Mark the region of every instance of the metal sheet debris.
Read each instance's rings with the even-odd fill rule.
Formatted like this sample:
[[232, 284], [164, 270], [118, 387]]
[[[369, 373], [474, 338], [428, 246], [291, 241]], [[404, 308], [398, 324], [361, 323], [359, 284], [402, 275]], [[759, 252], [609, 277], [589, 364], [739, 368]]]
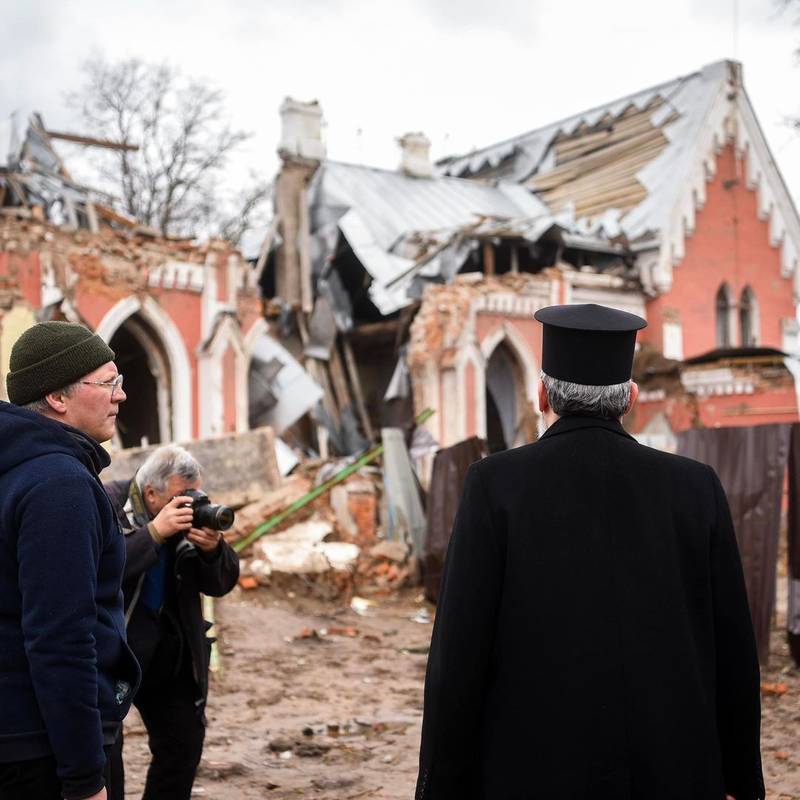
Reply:
[[384, 446], [384, 469], [385, 539], [392, 541], [409, 542], [417, 555], [421, 554], [426, 527], [426, 519], [421, 500], [417, 481], [405, 442], [403, 431], [395, 428], [384, 428], [381, 433]]
[[[251, 371], [250, 393], [252, 397], [257, 399], [266, 395], [275, 400], [272, 404], [262, 404], [260, 416], [251, 422], [261, 425], [269, 425], [279, 435], [314, 407], [323, 396], [322, 389], [285, 347], [268, 335], [264, 335], [257, 342], [253, 350], [253, 361], [254, 367]], [[278, 370], [275, 362], [283, 366]]]

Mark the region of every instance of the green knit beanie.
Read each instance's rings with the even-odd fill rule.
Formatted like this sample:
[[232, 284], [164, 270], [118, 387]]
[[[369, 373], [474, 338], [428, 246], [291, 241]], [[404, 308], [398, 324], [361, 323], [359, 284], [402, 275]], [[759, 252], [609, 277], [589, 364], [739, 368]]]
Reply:
[[37, 324], [25, 331], [12, 347], [6, 384], [9, 400], [16, 405], [23, 405], [40, 399], [49, 393], [74, 383], [101, 366], [114, 359], [115, 354], [102, 339], [83, 325], [58, 321], [51, 321]]

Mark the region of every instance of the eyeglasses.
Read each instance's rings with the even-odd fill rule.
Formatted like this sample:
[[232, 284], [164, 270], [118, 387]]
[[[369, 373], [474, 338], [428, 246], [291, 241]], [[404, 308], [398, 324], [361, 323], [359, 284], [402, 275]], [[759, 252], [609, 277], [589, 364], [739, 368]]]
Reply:
[[123, 374], [118, 374], [113, 380], [100, 382], [98, 381], [80, 381], [80, 383], [85, 384], [109, 387], [111, 390], [111, 399], [113, 402], [114, 396], [118, 389], [122, 391], [123, 381]]

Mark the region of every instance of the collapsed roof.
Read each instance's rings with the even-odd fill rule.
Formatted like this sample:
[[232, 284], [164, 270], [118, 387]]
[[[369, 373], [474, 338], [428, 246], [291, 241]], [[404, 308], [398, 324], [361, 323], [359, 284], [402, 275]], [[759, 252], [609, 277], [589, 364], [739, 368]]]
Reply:
[[705, 203], [706, 185], [716, 172], [716, 155], [731, 140], [740, 154], [747, 154], [747, 186], [758, 191], [759, 211], [769, 220], [772, 244], [781, 247], [784, 275], [795, 273], [800, 243], [800, 220], [771, 155], [741, 81], [741, 65], [724, 61], [471, 153], [441, 160], [433, 175], [409, 174], [314, 158], [318, 164], [307, 193], [314, 275], [323, 278], [343, 239], [369, 277], [369, 298], [382, 316], [390, 315], [419, 298], [424, 282], [450, 282], [482, 242], [517, 239], [522, 244], [556, 238], [562, 247], [611, 257], [574, 261], [602, 271], [609, 264], [633, 264], [645, 293], [654, 294], [670, 289], [673, 265], [683, 257], [685, 237], [694, 230], [696, 213]]
[[438, 163], [439, 174], [490, 181], [509, 180], [534, 191], [553, 213], [568, 207], [574, 214], [577, 225], [584, 230], [622, 235], [638, 249], [659, 248], [659, 277], [668, 281], [672, 264], [682, 258], [684, 236], [694, 230], [695, 212], [704, 204], [706, 183], [716, 173], [716, 155], [726, 142], [733, 140], [739, 153], [747, 154], [747, 187], [758, 189], [759, 211], [770, 220], [772, 243], [781, 246], [784, 274], [795, 272], [800, 244], [800, 219], [769, 149], [743, 85], [741, 64], [722, 60], [691, 73], [462, 156], [449, 157]]
[[139, 225], [136, 221], [114, 209], [114, 198], [106, 192], [82, 184], [74, 179], [53, 146], [52, 139], [62, 139], [85, 145], [109, 148], [137, 149], [135, 145], [124, 144], [47, 130], [41, 114], [35, 113], [30, 116], [24, 136], [20, 134], [15, 115], [0, 123], [0, 209], [13, 209], [16, 214], [24, 216], [41, 213], [44, 220], [56, 224], [96, 231], [101, 223], [119, 228], [152, 234], [151, 230]]

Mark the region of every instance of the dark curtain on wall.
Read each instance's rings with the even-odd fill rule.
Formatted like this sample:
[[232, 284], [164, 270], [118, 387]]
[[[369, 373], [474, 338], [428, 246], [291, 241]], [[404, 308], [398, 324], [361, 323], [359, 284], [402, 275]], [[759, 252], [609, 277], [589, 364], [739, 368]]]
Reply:
[[[708, 464], [716, 471], [727, 494], [741, 555], [753, 623], [761, 662], [766, 663], [769, 650], [770, 625], [774, 607], [782, 487], [790, 449], [790, 440], [797, 435], [789, 424], [692, 430], [678, 434], [678, 453]], [[795, 562], [800, 570], [800, 557]]]
[[800, 501], [800, 441], [800, 424], [793, 424], [791, 432], [791, 441], [788, 478], [789, 492], [788, 525], [788, 589], [787, 632], [790, 649], [796, 665], [800, 666]]
[[485, 443], [479, 438], [473, 437], [450, 447], [440, 450], [435, 457], [428, 496], [427, 531], [423, 547], [423, 578], [425, 593], [429, 600], [437, 602], [443, 565], [467, 470], [472, 463], [481, 459], [487, 454]]

